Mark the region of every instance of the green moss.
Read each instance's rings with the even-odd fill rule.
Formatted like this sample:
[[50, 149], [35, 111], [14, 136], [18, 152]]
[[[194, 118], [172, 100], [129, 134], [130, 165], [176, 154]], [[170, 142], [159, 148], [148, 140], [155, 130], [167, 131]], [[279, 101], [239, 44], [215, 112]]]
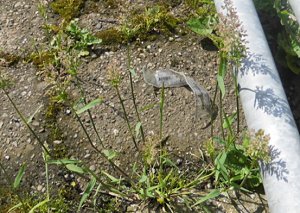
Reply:
[[143, 11], [139, 10], [133, 11], [130, 17], [128, 18], [129, 22], [123, 29], [124, 33], [128, 36], [129, 40], [139, 38], [143, 40], [147, 40], [147, 38], [151, 37], [155, 34], [166, 34], [168, 35], [174, 33], [179, 24], [179, 20], [168, 12], [167, 8], [159, 5], [154, 6], [149, 8]]
[[0, 51], [0, 66], [11, 66], [17, 64], [21, 58], [21, 57], [14, 54], [3, 52], [5, 51]]
[[145, 41], [152, 41], [156, 39], [161, 35], [170, 35], [176, 32], [179, 27], [178, 26], [181, 21], [169, 13], [167, 6], [163, 6], [162, 4], [157, 4], [146, 9], [140, 8], [132, 11], [130, 15], [126, 17], [126, 21], [120, 27], [115, 27], [100, 31], [96, 32], [95, 36], [102, 39], [102, 44], [108, 45], [121, 44], [134, 41], [138, 39]]
[[[57, 102], [54, 97], [49, 97], [50, 100], [46, 109], [45, 117], [46, 121], [46, 128], [48, 133], [49, 133], [46, 140], [48, 144], [53, 158], [58, 159], [66, 158], [68, 155], [68, 148], [66, 144], [64, 143], [65, 137], [63, 136], [63, 132], [59, 126], [58, 121], [58, 116], [60, 112], [61, 112], [63, 108], [62, 104]], [[62, 142], [58, 144], [52, 142], [56, 141], [60, 141], [61, 140]], [[52, 95], [55, 96], [55, 94]]]
[[123, 33], [119, 30], [115, 28], [110, 28], [105, 30], [96, 32], [95, 35], [97, 38], [102, 39], [102, 44], [106, 45], [119, 44], [124, 43], [125, 39], [125, 37]]
[[80, 13], [80, 11], [84, 5], [84, 4], [86, 0], [56, 0], [50, 4], [50, 6], [54, 12], [58, 14], [67, 22], [68, 22], [75, 17], [77, 17]]
[[190, 8], [195, 11], [198, 16], [203, 17], [210, 15], [212, 15], [216, 14], [216, 9], [213, 0], [185, 0], [184, 2], [186, 6]]

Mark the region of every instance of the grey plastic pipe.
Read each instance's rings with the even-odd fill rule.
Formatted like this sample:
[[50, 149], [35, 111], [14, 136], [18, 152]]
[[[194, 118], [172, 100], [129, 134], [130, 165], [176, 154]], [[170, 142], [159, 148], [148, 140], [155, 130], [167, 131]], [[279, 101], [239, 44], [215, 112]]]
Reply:
[[[247, 33], [245, 39], [248, 43], [246, 45], [249, 49], [246, 57], [238, 73], [238, 81], [240, 89], [240, 96], [245, 115], [248, 128], [257, 131], [262, 128], [266, 133], [270, 135], [270, 139], [269, 143], [271, 152], [272, 161], [268, 164], [261, 163], [261, 170], [263, 177], [263, 183], [267, 198], [270, 211], [274, 213], [300, 213], [300, 137], [284, 91], [274, 62], [252, 0], [232, 0], [233, 5], [236, 9], [237, 15]], [[223, 0], [214, 0], [218, 11], [226, 15], [225, 10], [221, 8]]]
[[289, 2], [295, 15], [298, 22], [300, 25], [300, 0], [289, 0]]

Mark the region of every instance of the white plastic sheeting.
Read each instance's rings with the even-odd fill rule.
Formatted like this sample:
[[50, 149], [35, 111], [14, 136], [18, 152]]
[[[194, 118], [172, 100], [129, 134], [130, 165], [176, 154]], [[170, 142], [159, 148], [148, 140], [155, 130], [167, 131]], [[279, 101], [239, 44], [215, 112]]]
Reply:
[[[260, 163], [264, 181], [264, 186], [269, 206], [271, 212], [276, 213], [296, 213], [300, 212], [300, 137], [284, 91], [271, 53], [269, 48], [252, 0], [232, 0], [233, 5], [236, 9], [237, 14], [247, 35], [244, 39], [247, 41], [248, 53], [238, 74], [238, 82], [240, 89], [240, 94], [242, 105], [244, 110], [248, 128], [256, 130], [263, 129], [265, 133], [270, 135], [270, 146], [272, 161], [268, 164]], [[221, 7], [224, 1], [220, 0], [214, 0], [218, 11], [226, 15], [226, 12]], [[296, 7], [300, 8], [300, 4], [297, 3]], [[300, 2], [295, 0], [294, 2]]]

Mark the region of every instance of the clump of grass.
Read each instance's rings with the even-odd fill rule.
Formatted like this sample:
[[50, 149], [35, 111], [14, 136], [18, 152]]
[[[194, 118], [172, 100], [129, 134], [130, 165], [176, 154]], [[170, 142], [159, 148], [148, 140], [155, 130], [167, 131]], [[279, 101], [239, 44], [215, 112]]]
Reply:
[[50, 6], [54, 12], [60, 15], [62, 19], [64, 19], [67, 24], [71, 19], [72, 19], [80, 14], [80, 11], [84, 5], [84, 4], [86, 0], [56, 0], [50, 4]]

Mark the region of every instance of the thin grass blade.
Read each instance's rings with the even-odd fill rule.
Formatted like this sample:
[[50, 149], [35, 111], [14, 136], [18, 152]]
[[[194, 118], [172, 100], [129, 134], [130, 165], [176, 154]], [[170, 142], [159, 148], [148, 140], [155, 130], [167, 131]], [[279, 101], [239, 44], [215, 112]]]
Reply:
[[218, 189], [216, 189], [212, 191], [204, 197], [203, 197], [194, 204], [191, 206], [194, 207], [205, 202], [210, 199], [212, 199], [220, 195], [221, 193], [222, 192]]
[[29, 212], [30, 213], [35, 213], [36, 211], [35, 210], [46, 204], [46, 203], [50, 201], [49, 199], [46, 199], [42, 201], [35, 205]]
[[81, 208], [83, 204], [87, 199], [91, 193], [95, 186], [96, 182], [96, 178], [92, 177], [92, 178], [88, 184], [81, 198], [77, 211], [79, 213]]
[[78, 115], [92, 108], [97, 105], [102, 103], [104, 101], [100, 98], [98, 98], [96, 99], [85, 105], [85, 106], [80, 109], [76, 111], [76, 115], [77, 113]]
[[83, 169], [80, 167], [74, 164], [68, 164], [67, 163], [66, 168], [71, 171], [76, 173], [83, 174], [85, 173]]
[[14, 189], [18, 188], [22, 179], [22, 178], [24, 175], [26, 167], [26, 164], [23, 164], [19, 170], [17, 175], [14, 181], [13, 186]]

